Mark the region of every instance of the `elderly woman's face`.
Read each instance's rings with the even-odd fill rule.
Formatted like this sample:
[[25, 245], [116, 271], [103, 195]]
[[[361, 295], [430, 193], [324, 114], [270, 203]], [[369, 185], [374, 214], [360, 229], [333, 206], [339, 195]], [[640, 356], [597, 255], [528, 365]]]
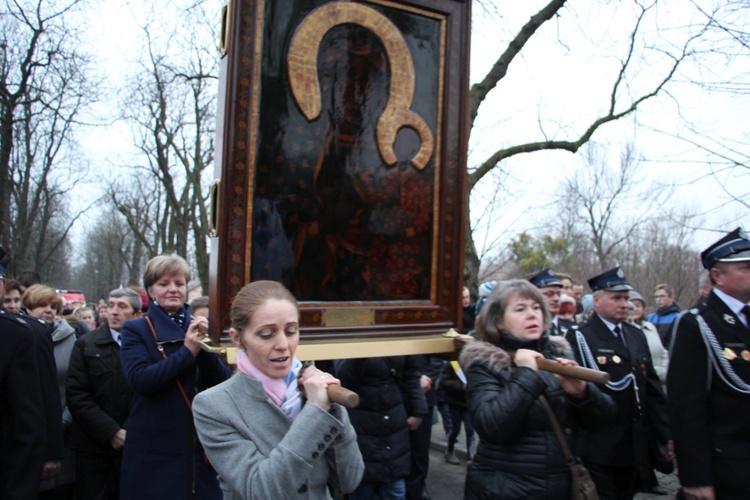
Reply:
[[149, 289], [149, 294], [154, 301], [166, 311], [170, 313], [175, 313], [180, 309], [185, 301], [187, 290], [187, 283], [184, 275], [180, 273], [174, 274], [162, 274]]
[[30, 316], [40, 319], [50, 324], [54, 322], [56, 316], [57, 308], [50, 304], [43, 304], [36, 307], [27, 311]]
[[531, 298], [524, 298], [517, 295], [511, 298], [505, 311], [500, 325], [496, 325], [504, 332], [518, 338], [525, 339], [537, 339], [542, 335], [544, 326], [544, 318], [542, 308], [540, 304]]
[[270, 299], [257, 308], [250, 324], [240, 333], [230, 328], [230, 334], [235, 344], [243, 346], [252, 364], [266, 375], [273, 378], [282, 378], [286, 376], [291, 368], [293, 359], [299, 340], [298, 310], [295, 305], [286, 300]]

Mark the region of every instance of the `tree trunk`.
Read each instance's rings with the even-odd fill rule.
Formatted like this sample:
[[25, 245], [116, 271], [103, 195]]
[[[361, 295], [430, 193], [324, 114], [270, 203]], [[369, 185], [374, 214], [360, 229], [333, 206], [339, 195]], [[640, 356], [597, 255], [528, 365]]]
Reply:
[[11, 241], [10, 226], [11, 228], [10, 213], [11, 185], [10, 168], [10, 158], [13, 145], [13, 114], [12, 107], [9, 103], [3, 105], [2, 117], [0, 124], [0, 244], [8, 251]]
[[471, 221], [470, 210], [468, 207], [466, 211], [465, 233], [464, 278], [464, 284], [474, 296], [479, 284], [478, 279], [480, 264], [480, 260], [476, 250], [471, 227]]

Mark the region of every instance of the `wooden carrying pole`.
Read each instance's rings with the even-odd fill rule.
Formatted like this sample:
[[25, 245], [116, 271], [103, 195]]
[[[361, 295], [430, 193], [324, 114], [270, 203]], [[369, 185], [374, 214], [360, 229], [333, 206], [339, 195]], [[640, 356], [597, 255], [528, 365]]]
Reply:
[[564, 365], [556, 361], [543, 358], [537, 358], [537, 365], [541, 370], [587, 381], [602, 385], [606, 384], [610, 379], [609, 373], [582, 367], [578, 366], [572, 366]]
[[328, 385], [327, 389], [329, 400], [332, 402], [337, 403], [348, 408], [356, 408], [360, 402], [360, 398], [358, 394], [350, 390], [338, 385]]

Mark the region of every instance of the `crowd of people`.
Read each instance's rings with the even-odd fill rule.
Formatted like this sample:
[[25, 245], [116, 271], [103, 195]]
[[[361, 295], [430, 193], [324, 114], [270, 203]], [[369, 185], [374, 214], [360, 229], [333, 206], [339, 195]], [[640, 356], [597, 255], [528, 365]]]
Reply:
[[[472, 304], [470, 290], [463, 289], [463, 327], [468, 339], [457, 357], [423, 355], [334, 360], [307, 367], [294, 356], [299, 340], [299, 304], [279, 282], [259, 281], [245, 286], [236, 296], [230, 310], [230, 339], [240, 349], [235, 374], [219, 357], [200, 348], [208, 329], [208, 300], [204, 296], [187, 303], [188, 263], [177, 255], [161, 255], [147, 262], [142, 288], [114, 288], [103, 306], [68, 304], [34, 273], [5, 277], [6, 258], [0, 248], [0, 346], [0, 499], [272, 498], [426, 499], [432, 424], [440, 414], [446, 433], [445, 462], [461, 466], [454, 448], [463, 425], [467, 452], [464, 498], [568, 498], [572, 492], [567, 448], [583, 461], [601, 499], [630, 499], [639, 491], [666, 494], [653, 471], [671, 472], [678, 464], [682, 499], [750, 498], [750, 488], [741, 476], [750, 459], [750, 427], [744, 417], [750, 408], [750, 240], [738, 228], [702, 252], [701, 299], [689, 309], [681, 309], [668, 283], [653, 289], [655, 312], [646, 315], [649, 304], [617, 266], [586, 280], [591, 293], [584, 294], [584, 283], [547, 268], [526, 278], [482, 283]], [[610, 376], [603, 386], [547, 370], [550, 361], [565, 367], [583, 367]], [[343, 385], [362, 396], [358, 408], [344, 408], [329, 397], [329, 386]]]

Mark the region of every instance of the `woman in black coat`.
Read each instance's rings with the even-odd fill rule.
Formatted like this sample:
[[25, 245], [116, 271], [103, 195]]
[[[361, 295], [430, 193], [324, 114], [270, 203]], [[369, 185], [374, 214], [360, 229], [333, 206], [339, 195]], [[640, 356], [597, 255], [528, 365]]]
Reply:
[[606, 431], [615, 414], [615, 408], [610, 398], [591, 383], [540, 371], [536, 363], [539, 358], [558, 359], [562, 364], [575, 365], [568, 343], [563, 338], [546, 335], [550, 320], [544, 300], [538, 289], [525, 280], [514, 280], [499, 283], [485, 305], [477, 322], [477, 333], [480, 340], [469, 344], [460, 354], [460, 362], [467, 376], [467, 403], [473, 424], [480, 437], [480, 442], [467, 476], [465, 487], [465, 499], [491, 498], [517, 499], [568, 498], [570, 491], [569, 471], [558, 440], [552, 428], [548, 416], [538, 399], [540, 395], [546, 396], [562, 428], [575, 430], [578, 425], [591, 432]]

